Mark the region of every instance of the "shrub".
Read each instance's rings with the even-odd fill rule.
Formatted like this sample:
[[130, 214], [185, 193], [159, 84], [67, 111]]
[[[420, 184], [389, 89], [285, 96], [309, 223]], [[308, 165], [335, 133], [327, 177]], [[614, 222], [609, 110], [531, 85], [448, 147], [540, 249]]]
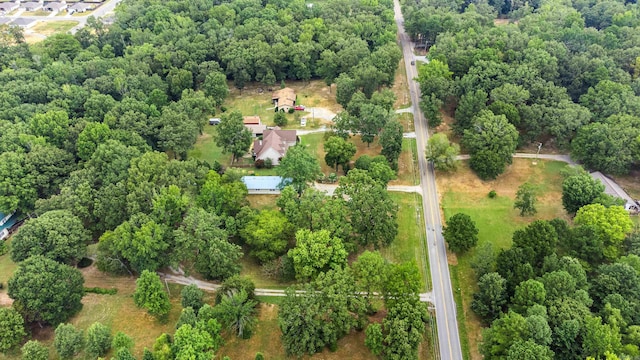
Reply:
[[274, 121], [275, 125], [282, 127], [282, 126], [286, 126], [288, 122], [287, 118], [285, 114], [280, 112], [277, 112], [274, 117]]
[[495, 190], [491, 190], [488, 194], [488, 197], [490, 198], [494, 198], [498, 195], [497, 194]]
[[264, 164], [265, 168], [269, 169], [273, 168], [273, 163], [271, 158], [266, 158], [268, 159], [264, 160]]
[[288, 113], [290, 114], [292, 114], [296, 111], [292, 108], [289, 108]]
[[117, 294], [118, 290], [117, 288], [108, 289], [97, 287], [85, 287], [84, 290], [85, 293], [106, 294], [104, 295], [113, 295]]
[[205, 292], [198, 288], [194, 283], [183, 288], [181, 292], [181, 304], [183, 308], [191, 307], [197, 313], [204, 304], [203, 298]]
[[255, 161], [254, 166], [258, 169], [266, 168], [265, 167], [265, 161], [261, 159], [259, 159]]
[[227, 111], [227, 107], [223, 105], [220, 107], [221, 112], [223, 112], [223, 113]]

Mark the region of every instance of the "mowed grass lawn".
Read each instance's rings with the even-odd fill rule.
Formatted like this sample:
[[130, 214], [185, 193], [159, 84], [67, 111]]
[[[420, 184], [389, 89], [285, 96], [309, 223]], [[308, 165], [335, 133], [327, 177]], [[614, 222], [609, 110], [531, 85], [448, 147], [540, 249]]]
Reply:
[[33, 27], [32, 31], [44, 35], [50, 35], [60, 33], [66, 33], [74, 27], [79, 23], [78, 21], [66, 20], [62, 20], [58, 21], [44, 21], [40, 22]]
[[[562, 178], [559, 172], [568, 165], [564, 163], [552, 161], [539, 161], [534, 166], [531, 159], [513, 159], [514, 163], [508, 168], [506, 172], [493, 181], [481, 181], [468, 167], [467, 162], [462, 162], [459, 170], [451, 174], [438, 174], [437, 178], [444, 218], [448, 218], [457, 213], [465, 213], [474, 220], [479, 230], [479, 241], [476, 249], [486, 243], [491, 243], [496, 253], [501, 249], [508, 248], [511, 244], [514, 231], [524, 227], [531, 222], [538, 219], [568, 218], [562, 207], [561, 200], [561, 188]], [[473, 293], [477, 291], [475, 276], [470, 264], [475, 254], [475, 248], [458, 258], [453, 253], [448, 253], [454, 291], [463, 304], [458, 303], [459, 322], [464, 351], [469, 359], [481, 359], [478, 349], [482, 328], [479, 319], [470, 309]], [[538, 192], [537, 215], [529, 217], [519, 217], [519, 211], [512, 207], [518, 187], [526, 181], [533, 183]], [[496, 190], [498, 197], [491, 199], [487, 196], [490, 190]]]

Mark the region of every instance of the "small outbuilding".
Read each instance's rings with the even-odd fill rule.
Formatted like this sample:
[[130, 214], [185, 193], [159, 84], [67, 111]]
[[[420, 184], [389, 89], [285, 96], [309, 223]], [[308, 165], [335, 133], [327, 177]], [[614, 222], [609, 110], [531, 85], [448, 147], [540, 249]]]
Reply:
[[636, 213], [640, 211], [640, 204], [635, 200], [630, 197], [628, 193], [621, 188], [617, 183], [600, 172], [593, 172], [589, 174], [595, 179], [601, 182], [605, 187], [605, 193], [614, 197], [621, 199], [626, 202], [624, 206], [627, 211], [631, 213]]
[[287, 184], [291, 182], [291, 179], [285, 179], [283, 182], [283, 178], [278, 176], [243, 176], [241, 180], [247, 188], [249, 194], [280, 194], [280, 184]]
[[262, 136], [265, 131], [267, 128], [267, 126], [261, 123], [261, 118], [258, 116], [244, 116], [243, 118], [243, 122], [244, 126], [250, 130], [251, 130], [253, 138], [254, 137]]
[[209, 121], [209, 125], [216, 125], [220, 124], [221, 120], [220, 118], [210, 118]]
[[291, 88], [285, 87], [272, 93], [272, 100], [274, 104], [276, 111], [281, 111], [288, 112], [290, 108], [294, 108], [296, 100], [296, 96], [295, 91]]

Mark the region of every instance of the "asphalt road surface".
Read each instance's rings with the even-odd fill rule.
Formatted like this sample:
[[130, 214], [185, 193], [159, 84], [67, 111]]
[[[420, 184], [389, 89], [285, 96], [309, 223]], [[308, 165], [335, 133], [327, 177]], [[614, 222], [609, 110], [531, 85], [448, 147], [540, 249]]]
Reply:
[[[424, 156], [419, 156], [420, 175], [423, 198], [423, 207], [425, 223], [427, 231], [426, 236], [432, 286], [432, 295], [434, 300], [438, 338], [437, 345], [441, 359], [463, 360], [456, 316], [456, 305], [454, 299], [447, 260], [446, 248], [442, 234], [442, 228], [435, 177], [434, 169], [426, 160]], [[426, 119], [418, 106], [420, 95], [419, 85], [414, 79], [418, 76], [416, 65], [410, 65], [415, 58], [412, 51], [412, 44], [403, 27], [404, 21], [398, 0], [394, 0], [395, 19], [397, 24], [399, 37], [403, 52], [413, 110], [418, 151], [421, 155], [429, 137]]]

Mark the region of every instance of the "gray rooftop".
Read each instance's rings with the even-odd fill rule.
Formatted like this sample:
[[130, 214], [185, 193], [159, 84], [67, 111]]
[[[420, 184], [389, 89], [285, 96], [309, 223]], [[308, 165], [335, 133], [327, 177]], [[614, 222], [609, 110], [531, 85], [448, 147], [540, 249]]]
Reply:
[[249, 191], [256, 190], [279, 190], [278, 186], [281, 182], [282, 178], [278, 176], [244, 176], [240, 179], [246, 186]]
[[12, 24], [14, 25], [21, 26], [27, 26], [35, 22], [36, 21], [35, 19], [23, 18], [16, 18], [13, 22]]

